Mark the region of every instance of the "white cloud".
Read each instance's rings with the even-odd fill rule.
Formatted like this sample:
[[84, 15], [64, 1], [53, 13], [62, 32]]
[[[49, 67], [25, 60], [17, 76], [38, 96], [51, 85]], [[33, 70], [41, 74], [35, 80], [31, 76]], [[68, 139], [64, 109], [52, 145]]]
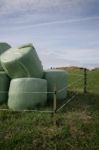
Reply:
[[45, 68], [54, 67], [65, 66], [72, 65], [70, 66], [75, 65], [85, 67], [91, 68], [92, 67], [99, 67], [99, 51], [96, 49], [66, 49], [62, 51], [53, 50], [55, 51], [50, 50], [50, 54], [48, 50], [44, 52], [44, 51], [39, 53], [41, 59]]
[[[0, 30], [1, 40], [8, 41], [8, 43], [12, 43], [14, 45], [18, 45], [18, 44], [30, 42], [34, 39], [34, 47], [36, 44], [37, 50], [45, 66], [60, 66], [58, 65], [65, 66], [71, 64], [71, 65], [75, 64], [82, 65], [94, 64], [98, 64], [99, 58], [99, 52], [94, 49], [95, 47], [99, 47], [98, 41], [99, 37], [98, 26], [96, 29], [96, 24], [98, 24], [99, 17], [89, 13], [94, 7], [94, 3], [98, 0], [14, 0], [0, 0]], [[88, 49], [78, 49], [82, 47], [83, 48], [93, 48], [92, 50]], [[78, 25], [74, 23], [77, 21]], [[93, 21], [95, 23], [93, 26]], [[75, 49], [70, 49], [72, 47]], [[69, 49], [64, 49], [68, 47]], [[85, 25], [84, 23], [85, 20]], [[46, 50], [43, 49], [48, 49]]]
[[[27, 11], [25, 12], [29, 13], [27, 12], [32, 13], [30, 12], [34, 13], [38, 12], [42, 13], [40, 12], [45, 12], [45, 11], [50, 13], [57, 12], [57, 13], [66, 12], [72, 13], [72, 16], [76, 11], [76, 13], [82, 11], [83, 11], [83, 10], [86, 6], [88, 7], [93, 4], [96, 0], [14, 0], [16, 1], [12, 0], [1, 0], [0, 3], [0, 15], [4, 15], [16, 13], [17, 11], [17, 13], [22, 12], [20, 13]], [[75, 12], [74, 11], [75, 9]]]
[[4, 15], [6, 14], [10, 14], [14, 12], [21, 12], [28, 11], [26, 12], [30, 11], [31, 13], [31, 11], [35, 12], [39, 11], [38, 12], [43, 10], [43, 12], [45, 8], [48, 8], [54, 6], [52, 7], [60, 6], [58, 5], [60, 1], [61, 0], [54, 0], [54, 4], [52, 0], [48, 1], [50, 0], [14, 0], [16, 1], [10, 0], [2, 0], [1, 3], [0, 8], [1, 6], [0, 10], [0, 14]]
[[0, 16], [2, 20], [0, 23], [1, 26], [5, 26], [7, 21], [8, 26], [10, 27], [9, 23], [10, 24], [16, 26], [20, 28], [22, 27], [22, 29], [26, 27], [27, 28], [31, 28], [38, 25], [38, 26], [54, 24], [61, 24], [68, 23], [79, 22], [83, 21], [99, 19], [99, 17], [97, 16], [93, 16], [95, 17], [89, 15], [89, 17], [85, 16], [84, 15], [85, 12], [89, 10], [89, 6], [90, 8], [95, 1], [96, 3], [96, 0], [14, 0], [16, 1], [10, 0], [0, 0]]

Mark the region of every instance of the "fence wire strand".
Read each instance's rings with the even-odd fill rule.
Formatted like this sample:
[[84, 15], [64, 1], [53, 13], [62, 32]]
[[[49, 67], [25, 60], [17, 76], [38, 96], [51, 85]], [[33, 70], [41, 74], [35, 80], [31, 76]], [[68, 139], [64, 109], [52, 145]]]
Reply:
[[77, 93], [75, 94], [70, 98], [65, 102], [67, 103], [64, 103], [61, 107], [56, 110], [56, 112], [59, 112], [61, 110], [70, 102], [79, 94]]
[[[28, 94], [32, 94], [33, 93], [38, 94], [42, 93], [49, 94], [53, 94], [57, 93], [55, 94], [60, 93], [65, 90], [68, 89], [74, 85], [78, 85], [76, 84], [81, 82], [79, 81], [82, 81], [83, 78], [80, 78], [82, 77], [84, 76], [83, 75], [77, 74], [70, 74], [73, 75], [77, 76], [81, 77], [77, 80], [76, 81], [72, 83], [67, 86], [66, 86], [59, 90], [47, 92], [42, 92], [38, 91], [32, 92], [22, 92], [23, 94], [27, 93]], [[65, 103], [58, 108], [57, 111], [58, 112], [61, 110], [63, 110], [61, 109], [65, 107], [63, 106], [65, 106], [75, 98], [78, 93], [79, 92], [75, 92], [75, 94], [73, 94], [68, 100], [66, 97], [66, 103]], [[18, 110], [13, 112], [39, 112], [52, 113], [55, 111], [53, 110], [47, 110], [49, 111], [45, 110], [47, 111], [39, 110]], [[6, 109], [0, 109], [0, 111], [12, 111], [14, 110]], [[0, 93], [8, 93], [8, 91], [0, 91]]]

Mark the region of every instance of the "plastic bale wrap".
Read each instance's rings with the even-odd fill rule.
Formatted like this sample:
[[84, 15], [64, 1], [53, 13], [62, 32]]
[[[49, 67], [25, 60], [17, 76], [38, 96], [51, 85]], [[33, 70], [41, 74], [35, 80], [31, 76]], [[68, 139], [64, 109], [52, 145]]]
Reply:
[[0, 72], [0, 104], [2, 104], [6, 102], [8, 98], [8, 92], [10, 81], [9, 77], [4, 73], [6, 72]]
[[35, 47], [31, 44], [33, 43], [27, 43], [29, 44], [24, 44], [20, 46], [16, 47], [20, 49], [22, 48], [33, 47], [33, 48]]
[[1, 62], [4, 69], [7, 74], [12, 78], [18, 78], [27, 77], [42, 78], [43, 74], [43, 67], [39, 58], [34, 47], [33, 46], [29, 44], [30, 45], [21, 46], [20, 48], [10, 49], [1, 56]]
[[[2, 53], [4, 53], [7, 50], [12, 47], [9, 44], [0, 42], [0, 57]], [[1, 61], [0, 61], [0, 71], [3, 71], [3, 69], [1, 65]], [[1, 60], [1, 59], [0, 60]]]
[[[66, 98], [67, 93], [67, 89], [65, 88], [67, 85], [67, 73], [63, 70], [49, 70], [45, 71], [44, 75], [44, 79], [46, 79], [48, 84], [48, 92], [54, 92], [54, 88], [56, 88], [56, 92], [58, 92], [56, 94], [57, 100], [62, 100]], [[48, 94], [48, 101], [51, 100], [52, 102], [53, 98], [53, 94], [49, 93]], [[62, 90], [63, 89], [65, 90]]]
[[8, 105], [10, 109], [15, 110], [27, 110], [37, 108], [38, 106], [42, 106], [46, 103], [47, 99], [47, 81], [43, 79], [33, 78], [21, 78], [19, 79], [13, 79], [11, 82], [9, 90], [9, 94]]

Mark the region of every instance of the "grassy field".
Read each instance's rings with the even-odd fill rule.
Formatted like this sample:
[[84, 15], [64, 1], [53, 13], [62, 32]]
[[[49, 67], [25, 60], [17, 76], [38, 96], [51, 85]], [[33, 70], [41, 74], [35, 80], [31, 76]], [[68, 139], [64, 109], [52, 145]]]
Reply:
[[[78, 69], [68, 69], [68, 75], [69, 73], [68, 82], [69, 85], [75, 81], [79, 79], [81, 79], [77, 84], [70, 87], [69, 90], [68, 95], [71, 96], [72, 92], [70, 91], [78, 91], [78, 94], [73, 101], [72, 101], [60, 112], [56, 114], [56, 126], [53, 125], [53, 121], [52, 114], [29, 112], [16, 112], [0, 111], [0, 149], [3, 150], [99, 150], [99, 70], [89, 71], [88, 72], [88, 77], [87, 94], [83, 94], [83, 71]], [[8, 106], [4, 105], [0, 107], [1, 108], [5, 108]]]

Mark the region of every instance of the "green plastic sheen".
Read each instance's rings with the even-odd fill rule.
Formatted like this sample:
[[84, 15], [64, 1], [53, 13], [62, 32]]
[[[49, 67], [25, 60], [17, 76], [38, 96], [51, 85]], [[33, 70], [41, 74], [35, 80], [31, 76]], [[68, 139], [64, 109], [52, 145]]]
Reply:
[[0, 104], [2, 104], [6, 102], [8, 98], [8, 92], [10, 81], [9, 77], [7, 76], [5, 72], [0, 72]]
[[29, 44], [30, 45], [21, 46], [20, 48], [10, 49], [4, 53], [3, 53], [1, 57], [1, 61], [3, 68], [8, 75], [12, 78], [16, 78], [29, 77], [38, 78], [42, 78], [43, 74], [43, 67], [39, 58], [34, 47], [33, 46]]
[[27, 43], [29, 44], [25, 44], [17, 47], [20, 49], [20, 48], [33, 47], [34, 48], [32, 44], [33, 43]]
[[[56, 92], [57, 100], [62, 100], [66, 98], [67, 93], [67, 89], [64, 90], [60, 92], [57, 92], [67, 86], [67, 74], [64, 70], [60, 70], [56, 69], [54, 70], [53, 69], [45, 71], [44, 76], [44, 77], [47, 81], [48, 85], [48, 92], [54, 92], [54, 87], [56, 87], [56, 90], [57, 94]], [[53, 94], [48, 94], [48, 100], [53, 100]]]
[[47, 81], [43, 79], [33, 78], [21, 78], [19, 79], [13, 79], [11, 82], [9, 90], [9, 94], [8, 105], [10, 109], [15, 110], [27, 110], [36, 108], [37, 106], [41, 106], [45, 104], [47, 100]]
[[[12, 47], [9, 44], [0, 42], [0, 57], [2, 53], [4, 53], [7, 50]], [[3, 69], [1, 65], [1, 61], [0, 61], [0, 71], [3, 71]], [[1, 59], [0, 60], [1, 60]]]

